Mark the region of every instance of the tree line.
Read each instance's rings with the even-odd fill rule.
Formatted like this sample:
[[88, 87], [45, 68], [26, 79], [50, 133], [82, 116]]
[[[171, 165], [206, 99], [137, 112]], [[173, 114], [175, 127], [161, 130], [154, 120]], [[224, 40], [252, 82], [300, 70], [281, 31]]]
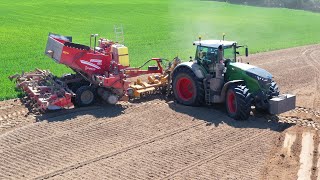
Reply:
[[219, 1], [226, 2], [236, 4], [240, 4], [256, 6], [271, 7], [278, 7], [294, 9], [298, 9], [312, 11], [320, 12], [320, 0], [216, 0]]

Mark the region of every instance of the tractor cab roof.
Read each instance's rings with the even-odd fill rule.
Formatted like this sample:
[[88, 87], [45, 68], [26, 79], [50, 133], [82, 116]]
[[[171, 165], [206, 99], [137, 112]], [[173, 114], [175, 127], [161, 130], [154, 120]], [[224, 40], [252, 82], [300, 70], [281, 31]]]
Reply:
[[195, 45], [199, 45], [209, 47], [218, 48], [220, 45], [225, 46], [230, 46], [234, 44], [235, 43], [236, 43], [235, 41], [231, 41], [215, 40], [202, 40], [200, 41], [194, 41], [193, 45], [194, 44]]

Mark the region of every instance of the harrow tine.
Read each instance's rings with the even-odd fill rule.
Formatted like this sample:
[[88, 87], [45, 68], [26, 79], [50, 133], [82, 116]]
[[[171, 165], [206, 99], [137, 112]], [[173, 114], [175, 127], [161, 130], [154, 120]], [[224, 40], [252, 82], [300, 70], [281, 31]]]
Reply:
[[31, 104], [31, 100], [26, 100], [25, 103], [26, 105], [30, 105]]
[[16, 74], [8, 77], [10, 80], [11, 81], [14, 79], [16, 79], [22, 76], [20, 74]]
[[[70, 89], [63, 85], [63, 81], [57, 79], [52, 75], [50, 71], [46, 70], [36, 69], [31, 72], [24, 72], [20, 75], [16, 74], [9, 77], [10, 80], [16, 79], [16, 83], [17, 87], [21, 89], [26, 93], [27, 97], [23, 99], [23, 103], [30, 108], [33, 112], [37, 112], [44, 113], [50, 105], [57, 106], [63, 108], [73, 106], [73, 104], [71, 100], [71, 96], [74, 95]], [[47, 102], [44, 104], [42, 103]]]

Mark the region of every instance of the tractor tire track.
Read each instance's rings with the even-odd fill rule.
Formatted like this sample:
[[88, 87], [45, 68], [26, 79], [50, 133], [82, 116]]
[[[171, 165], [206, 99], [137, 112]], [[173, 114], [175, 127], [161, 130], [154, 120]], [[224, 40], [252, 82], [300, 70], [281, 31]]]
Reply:
[[164, 179], [170, 179], [178, 175], [197, 167], [203, 165], [228, 153], [235, 149], [239, 148], [244, 145], [249, 143], [259, 138], [261, 138], [261, 136], [265, 136], [264, 137], [270, 134], [272, 134], [271, 133], [267, 131], [265, 131], [255, 134], [248, 138], [242, 141], [238, 142], [233, 145], [222, 150], [205, 158], [195, 162], [189, 165], [174, 172], [170, 174], [163, 178]]
[[[0, 153], [4, 150], [25, 144], [32, 143], [38, 141], [42, 139], [47, 139], [53, 136], [61, 135], [77, 129], [79, 131], [88, 126], [93, 125], [105, 120], [104, 118], [115, 116], [119, 114], [124, 113], [123, 111], [128, 111], [138, 109], [140, 105], [131, 105], [127, 103], [123, 103], [123, 105], [113, 106], [94, 106], [83, 108], [79, 108], [68, 110], [63, 110], [42, 115], [40, 122], [34, 124], [30, 124], [18, 129], [14, 130], [7, 134], [2, 135], [0, 139]], [[95, 121], [95, 116], [102, 117], [96, 120]], [[153, 102], [157, 105], [161, 103], [158, 102]], [[17, 118], [17, 120], [21, 120], [21, 118]], [[123, 109], [127, 107], [129, 109]], [[143, 111], [143, 109], [140, 110]]]
[[165, 179], [213, 179], [217, 180], [224, 179], [261, 179], [260, 176], [261, 171], [263, 168], [268, 155], [274, 144], [274, 140], [280, 135], [278, 133], [270, 132], [262, 132], [252, 135], [256, 137], [250, 137], [251, 140], [243, 142], [241, 145], [239, 142], [238, 146], [227, 150], [227, 152], [221, 152], [221, 156], [217, 155], [207, 159], [200, 163], [176, 174], [171, 177]]
[[303, 55], [307, 58], [306, 62], [311, 66], [316, 69], [317, 73], [318, 72], [315, 78], [315, 86], [316, 90], [313, 92], [315, 93], [314, 95], [313, 108], [319, 107], [320, 105], [320, 63], [312, 57], [312, 55], [315, 51], [319, 49], [320, 48], [311, 48], [303, 52]]
[[294, 179], [317, 179], [319, 170], [319, 164], [320, 160], [319, 155], [319, 131], [316, 131], [310, 128], [301, 127], [297, 126], [293, 126], [282, 133], [280, 137], [276, 140], [274, 149], [271, 151], [269, 156], [266, 160], [266, 165], [263, 171], [262, 175], [262, 179], [277, 179], [281, 180]]
[[74, 169], [78, 169], [79, 168], [98, 161], [115, 156], [119, 154], [124, 153], [130, 150], [146, 145], [155, 141], [163, 139], [167, 137], [172, 136], [178, 133], [180, 133], [189, 129], [194, 128], [198, 126], [202, 125], [206, 122], [199, 122], [194, 125], [192, 125], [188, 127], [180, 128], [168, 133], [142, 141], [142, 142], [135, 144], [131, 146], [126, 147], [114, 152], [107, 154], [102, 155], [86, 161], [80, 162], [76, 164], [70, 166], [53, 172], [48, 174], [43, 175], [35, 178], [36, 179], [46, 179], [65, 173]]

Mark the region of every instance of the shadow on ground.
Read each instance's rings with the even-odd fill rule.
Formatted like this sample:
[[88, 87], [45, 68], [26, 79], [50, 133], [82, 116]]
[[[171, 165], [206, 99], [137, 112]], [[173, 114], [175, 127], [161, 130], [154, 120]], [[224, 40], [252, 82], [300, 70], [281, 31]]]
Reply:
[[175, 111], [181, 113], [186, 114], [197, 119], [206, 121], [208, 125], [213, 125], [217, 127], [221, 124], [227, 124], [230, 126], [237, 128], [249, 128], [268, 129], [279, 132], [281, 132], [288, 128], [292, 126], [292, 124], [278, 122], [279, 118], [274, 115], [264, 114], [258, 113], [253, 110], [253, 112], [248, 120], [240, 121], [235, 120], [227, 116], [227, 113], [224, 106], [220, 104], [216, 105], [197, 107], [193, 107], [181, 105], [173, 101], [168, 103], [170, 108]]
[[[97, 118], [109, 118], [119, 116], [125, 112], [123, 111], [129, 108], [125, 105], [121, 104], [111, 105], [104, 102], [99, 101], [95, 105], [87, 107], [83, 107], [71, 109], [63, 109], [61, 110], [49, 111], [43, 114], [39, 114], [36, 116], [36, 120], [39, 121], [47, 120], [48, 122], [63, 121], [69, 119], [75, 118], [79, 116], [87, 115], [91, 115]], [[163, 100], [167, 99], [162, 95], [152, 95], [146, 97], [142, 99], [138, 99], [132, 100], [129, 102], [133, 105], [137, 105], [141, 103], [147, 102], [158, 99]], [[28, 111], [31, 111], [30, 107]]]
[[84, 107], [72, 109], [65, 109], [54, 111], [50, 111], [44, 114], [42, 114], [36, 115], [36, 119], [37, 121], [41, 121], [45, 120], [49, 122], [63, 121], [85, 115], [91, 115], [97, 118], [109, 118], [119, 116], [124, 113], [123, 111], [127, 108], [121, 105], [112, 105], [100, 104], [96, 104], [96, 105], [88, 107]]
[[[278, 117], [270, 115], [253, 112], [249, 119], [245, 121], [237, 121], [227, 116], [224, 105], [219, 104], [210, 106], [194, 107], [181, 105], [176, 103], [173, 98], [167, 98], [162, 95], [152, 95], [142, 99], [138, 99], [130, 101], [130, 105], [137, 105], [141, 103], [149, 102], [153, 100], [159, 99], [168, 102], [169, 108], [179, 113], [186, 114], [198, 120], [202, 120], [207, 122], [207, 125], [211, 125], [218, 126], [221, 124], [227, 124], [236, 128], [251, 128], [268, 129], [280, 132], [292, 126], [291, 124], [283, 123], [278, 122]], [[36, 120], [41, 121], [45, 120], [49, 122], [63, 121], [85, 115], [91, 115], [97, 118], [108, 118], [120, 116], [128, 107], [122, 104], [112, 105], [107, 104], [102, 102], [97, 102], [94, 106], [77, 108], [73, 109], [66, 109], [48, 112], [44, 114], [36, 115]]]

